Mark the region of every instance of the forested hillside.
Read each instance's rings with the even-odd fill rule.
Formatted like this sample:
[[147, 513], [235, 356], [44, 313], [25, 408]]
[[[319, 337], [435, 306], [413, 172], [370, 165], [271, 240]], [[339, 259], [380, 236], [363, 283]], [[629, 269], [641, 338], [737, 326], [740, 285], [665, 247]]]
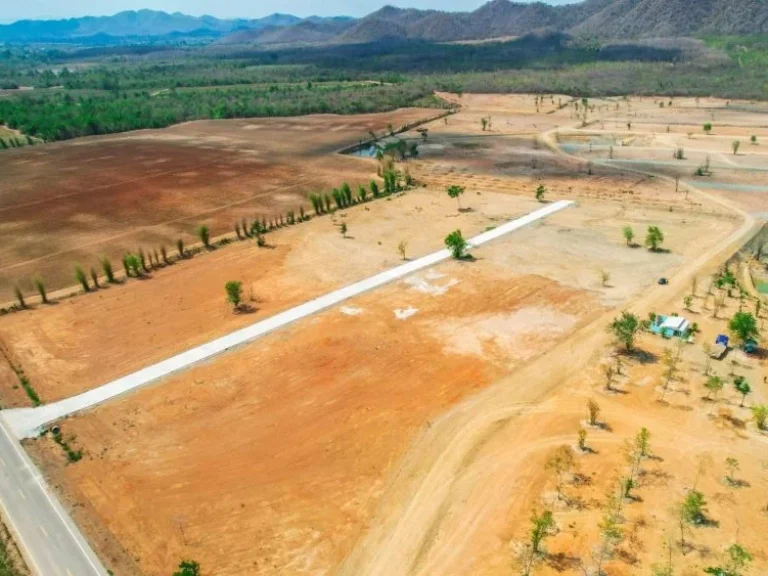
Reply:
[[[385, 7], [355, 22], [332, 37], [303, 34], [300, 27], [288, 27], [291, 42], [367, 43], [385, 39], [405, 39], [444, 42], [522, 36], [533, 32], [556, 31], [608, 40], [711, 34], [751, 34], [768, 33], [768, 2], [764, 0], [587, 0], [575, 4], [553, 5], [540, 2], [523, 3], [506, 0], [493, 0], [472, 12], [449, 12]], [[264, 44], [271, 44], [271, 37], [253, 34], [228, 37], [224, 42], [249, 41]]]

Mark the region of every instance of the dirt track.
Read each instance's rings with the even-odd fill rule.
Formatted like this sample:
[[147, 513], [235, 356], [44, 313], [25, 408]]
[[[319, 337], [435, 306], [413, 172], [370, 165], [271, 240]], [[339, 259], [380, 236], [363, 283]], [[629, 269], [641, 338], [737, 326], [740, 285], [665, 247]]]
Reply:
[[[231, 356], [64, 423], [87, 453], [85, 460], [67, 467], [58, 447], [46, 439], [31, 446], [57, 485], [61, 485], [86, 529], [120, 573], [166, 574], [180, 557], [193, 557], [225, 574], [331, 573], [356, 574], [509, 574], [532, 507], [553, 505], [559, 529], [541, 576], [578, 572], [577, 559], [588, 557], [607, 483], [622, 464], [620, 446], [643, 425], [652, 429], [655, 455], [625, 522], [634, 556], [622, 556], [611, 564], [611, 574], [626, 576], [658, 560], [669, 507], [695, 477], [696, 457], [710, 451], [721, 462], [728, 453], [737, 454], [752, 486], [726, 494], [714, 471], [701, 481], [721, 530], [695, 533], [696, 549], [680, 560], [689, 569], [711, 564], [734, 532], [733, 509], [750, 532], [741, 538], [756, 557], [755, 568], [768, 566], [758, 536], [766, 526], [758, 510], [761, 439], [731, 394], [721, 405], [726, 418], [700, 399], [700, 344], [686, 349], [685, 375], [664, 405], [657, 400], [663, 342], [643, 338], [650, 362], [626, 364], [621, 394], [602, 391], [602, 366], [613, 358], [605, 325], [624, 304], [644, 317], [649, 311], [682, 312], [679, 305], [695, 274], [701, 282], [695, 308], [704, 343], [724, 329], [722, 320], [711, 320], [702, 297], [706, 278], [754, 227], [754, 220], [720, 193], [675, 194], [672, 182], [636, 173], [620, 175], [594, 157], [594, 175], [586, 174], [583, 157], [558, 156], [533, 144], [530, 134], [573, 126], [567, 111], [543, 117], [531, 109], [532, 98], [487, 96], [477, 110], [468, 96], [462, 113], [430, 129], [430, 142], [411, 170], [424, 175], [428, 188], [347, 212], [352, 239], [343, 239], [327, 219], [276, 233], [274, 257], [238, 245], [159, 273], [150, 281], [121, 287], [121, 302], [109, 290], [100, 303], [117, 312], [134, 297], [168, 319], [160, 326], [131, 321], [130, 343], [102, 332], [104, 353], [129, 365], [177, 345], [191, 312], [210, 332], [236, 323], [222, 305], [221, 280], [267, 268], [254, 276], [265, 314], [283, 305], [283, 293], [298, 298], [349, 275], [359, 276], [395, 258], [398, 239], [411, 239], [416, 254], [436, 246], [447, 229], [482, 230], [508, 214], [531, 207], [532, 190], [543, 181], [554, 198], [578, 198], [580, 208], [478, 253], [479, 260], [468, 266], [446, 263], [429, 276], [376, 292]], [[14, 317], [16, 332], [30, 335], [17, 354], [39, 374], [87, 374], [93, 384], [114, 366], [95, 362], [86, 354], [94, 341], [67, 326], [67, 318], [94, 319], [99, 301], [78, 297], [66, 313], [55, 308]], [[573, 444], [586, 399], [597, 396], [614, 431], [590, 430], [590, 442], [600, 453], [579, 460], [591, 483], [577, 490], [586, 507], [572, 510], [552, 503], [550, 477], [542, 468], [547, 451], [562, 443]], [[663, 226], [671, 253], [658, 255], [626, 247], [621, 238], [621, 225], [630, 224], [640, 231], [653, 222]], [[444, 180], [469, 186], [462, 202], [473, 210], [459, 214], [443, 193]], [[765, 400], [768, 391], [757, 385], [766, 362], [740, 359], [755, 386], [754, 402]], [[191, 301], [175, 294], [176, 274], [200, 283]], [[498, 117], [493, 135], [480, 135], [479, 118], [491, 112]], [[56, 330], [70, 343], [68, 351], [45, 339]], [[468, 146], [462, 134], [490, 145], [492, 150]], [[600, 270], [611, 272], [609, 286], [600, 286]], [[654, 284], [661, 274], [673, 278], [669, 287]], [[730, 298], [724, 317], [740, 305]]]
[[[515, 416], [537, 409], [537, 404], [564, 383], [597, 362], [611, 339], [604, 328], [617, 312], [611, 310], [598, 320], [510, 376], [453, 408], [430, 426], [411, 448], [384, 496], [380, 516], [345, 561], [339, 572], [348, 575], [364, 574], [373, 575], [418, 573], [419, 562], [434, 543], [435, 527], [441, 523], [452, 505], [451, 495], [454, 479], [470, 473], [475, 454]], [[728, 204], [729, 208], [744, 217], [744, 223], [722, 244], [707, 251], [678, 271], [669, 287], [656, 287], [631, 304], [630, 309], [642, 315], [668, 302], [670, 294], [685, 290], [694, 275], [719, 266], [758, 229], [755, 220], [738, 207]], [[468, 522], [484, 517], [482, 510], [462, 510], [462, 516]], [[476, 505], [486, 507], [495, 501], [487, 494]], [[527, 442], [520, 448], [527, 451], [542, 448]], [[542, 139], [553, 147], [552, 131]], [[432, 565], [432, 574], [448, 567]], [[712, 197], [694, 189], [696, 194]], [[451, 546], [461, 546], [455, 540]]]

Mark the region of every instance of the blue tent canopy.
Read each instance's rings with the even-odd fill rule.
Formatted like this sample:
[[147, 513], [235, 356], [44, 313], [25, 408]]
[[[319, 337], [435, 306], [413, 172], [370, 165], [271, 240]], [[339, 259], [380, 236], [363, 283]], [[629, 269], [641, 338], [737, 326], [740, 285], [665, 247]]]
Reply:
[[729, 340], [728, 336], [721, 334], [717, 336], [715, 344], [718, 345], [722, 344], [723, 345], [727, 347], [729, 344]]

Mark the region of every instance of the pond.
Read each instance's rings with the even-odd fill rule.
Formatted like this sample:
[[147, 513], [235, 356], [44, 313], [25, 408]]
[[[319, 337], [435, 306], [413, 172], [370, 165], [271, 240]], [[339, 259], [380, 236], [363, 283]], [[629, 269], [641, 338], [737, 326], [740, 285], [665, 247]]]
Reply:
[[375, 158], [378, 148], [373, 145], [365, 145], [354, 148], [350, 151], [345, 153], [348, 155], [365, 158]]

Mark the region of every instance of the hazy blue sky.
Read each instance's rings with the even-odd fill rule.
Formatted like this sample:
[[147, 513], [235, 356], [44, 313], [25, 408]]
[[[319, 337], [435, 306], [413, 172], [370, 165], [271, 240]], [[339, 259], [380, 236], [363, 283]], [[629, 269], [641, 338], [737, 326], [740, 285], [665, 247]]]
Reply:
[[[147, 8], [172, 12], [177, 11], [194, 15], [209, 14], [219, 17], [243, 17], [250, 18], [261, 17], [275, 12], [290, 13], [300, 16], [319, 15], [323, 16], [334, 15], [362, 16], [388, 4], [406, 7], [431, 8], [446, 10], [472, 10], [485, 3], [485, 0], [382, 0], [326, 0], [322, 2], [315, 0], [218, 0], [214, 2], [207, 0], [0, 0], [0, 20], [7, 22], [28, 18], [64, 18], [87, 15], [108, 15], [124, 10]], [[549, 3], [564, 3], [563, 0], [549, 0]]]

